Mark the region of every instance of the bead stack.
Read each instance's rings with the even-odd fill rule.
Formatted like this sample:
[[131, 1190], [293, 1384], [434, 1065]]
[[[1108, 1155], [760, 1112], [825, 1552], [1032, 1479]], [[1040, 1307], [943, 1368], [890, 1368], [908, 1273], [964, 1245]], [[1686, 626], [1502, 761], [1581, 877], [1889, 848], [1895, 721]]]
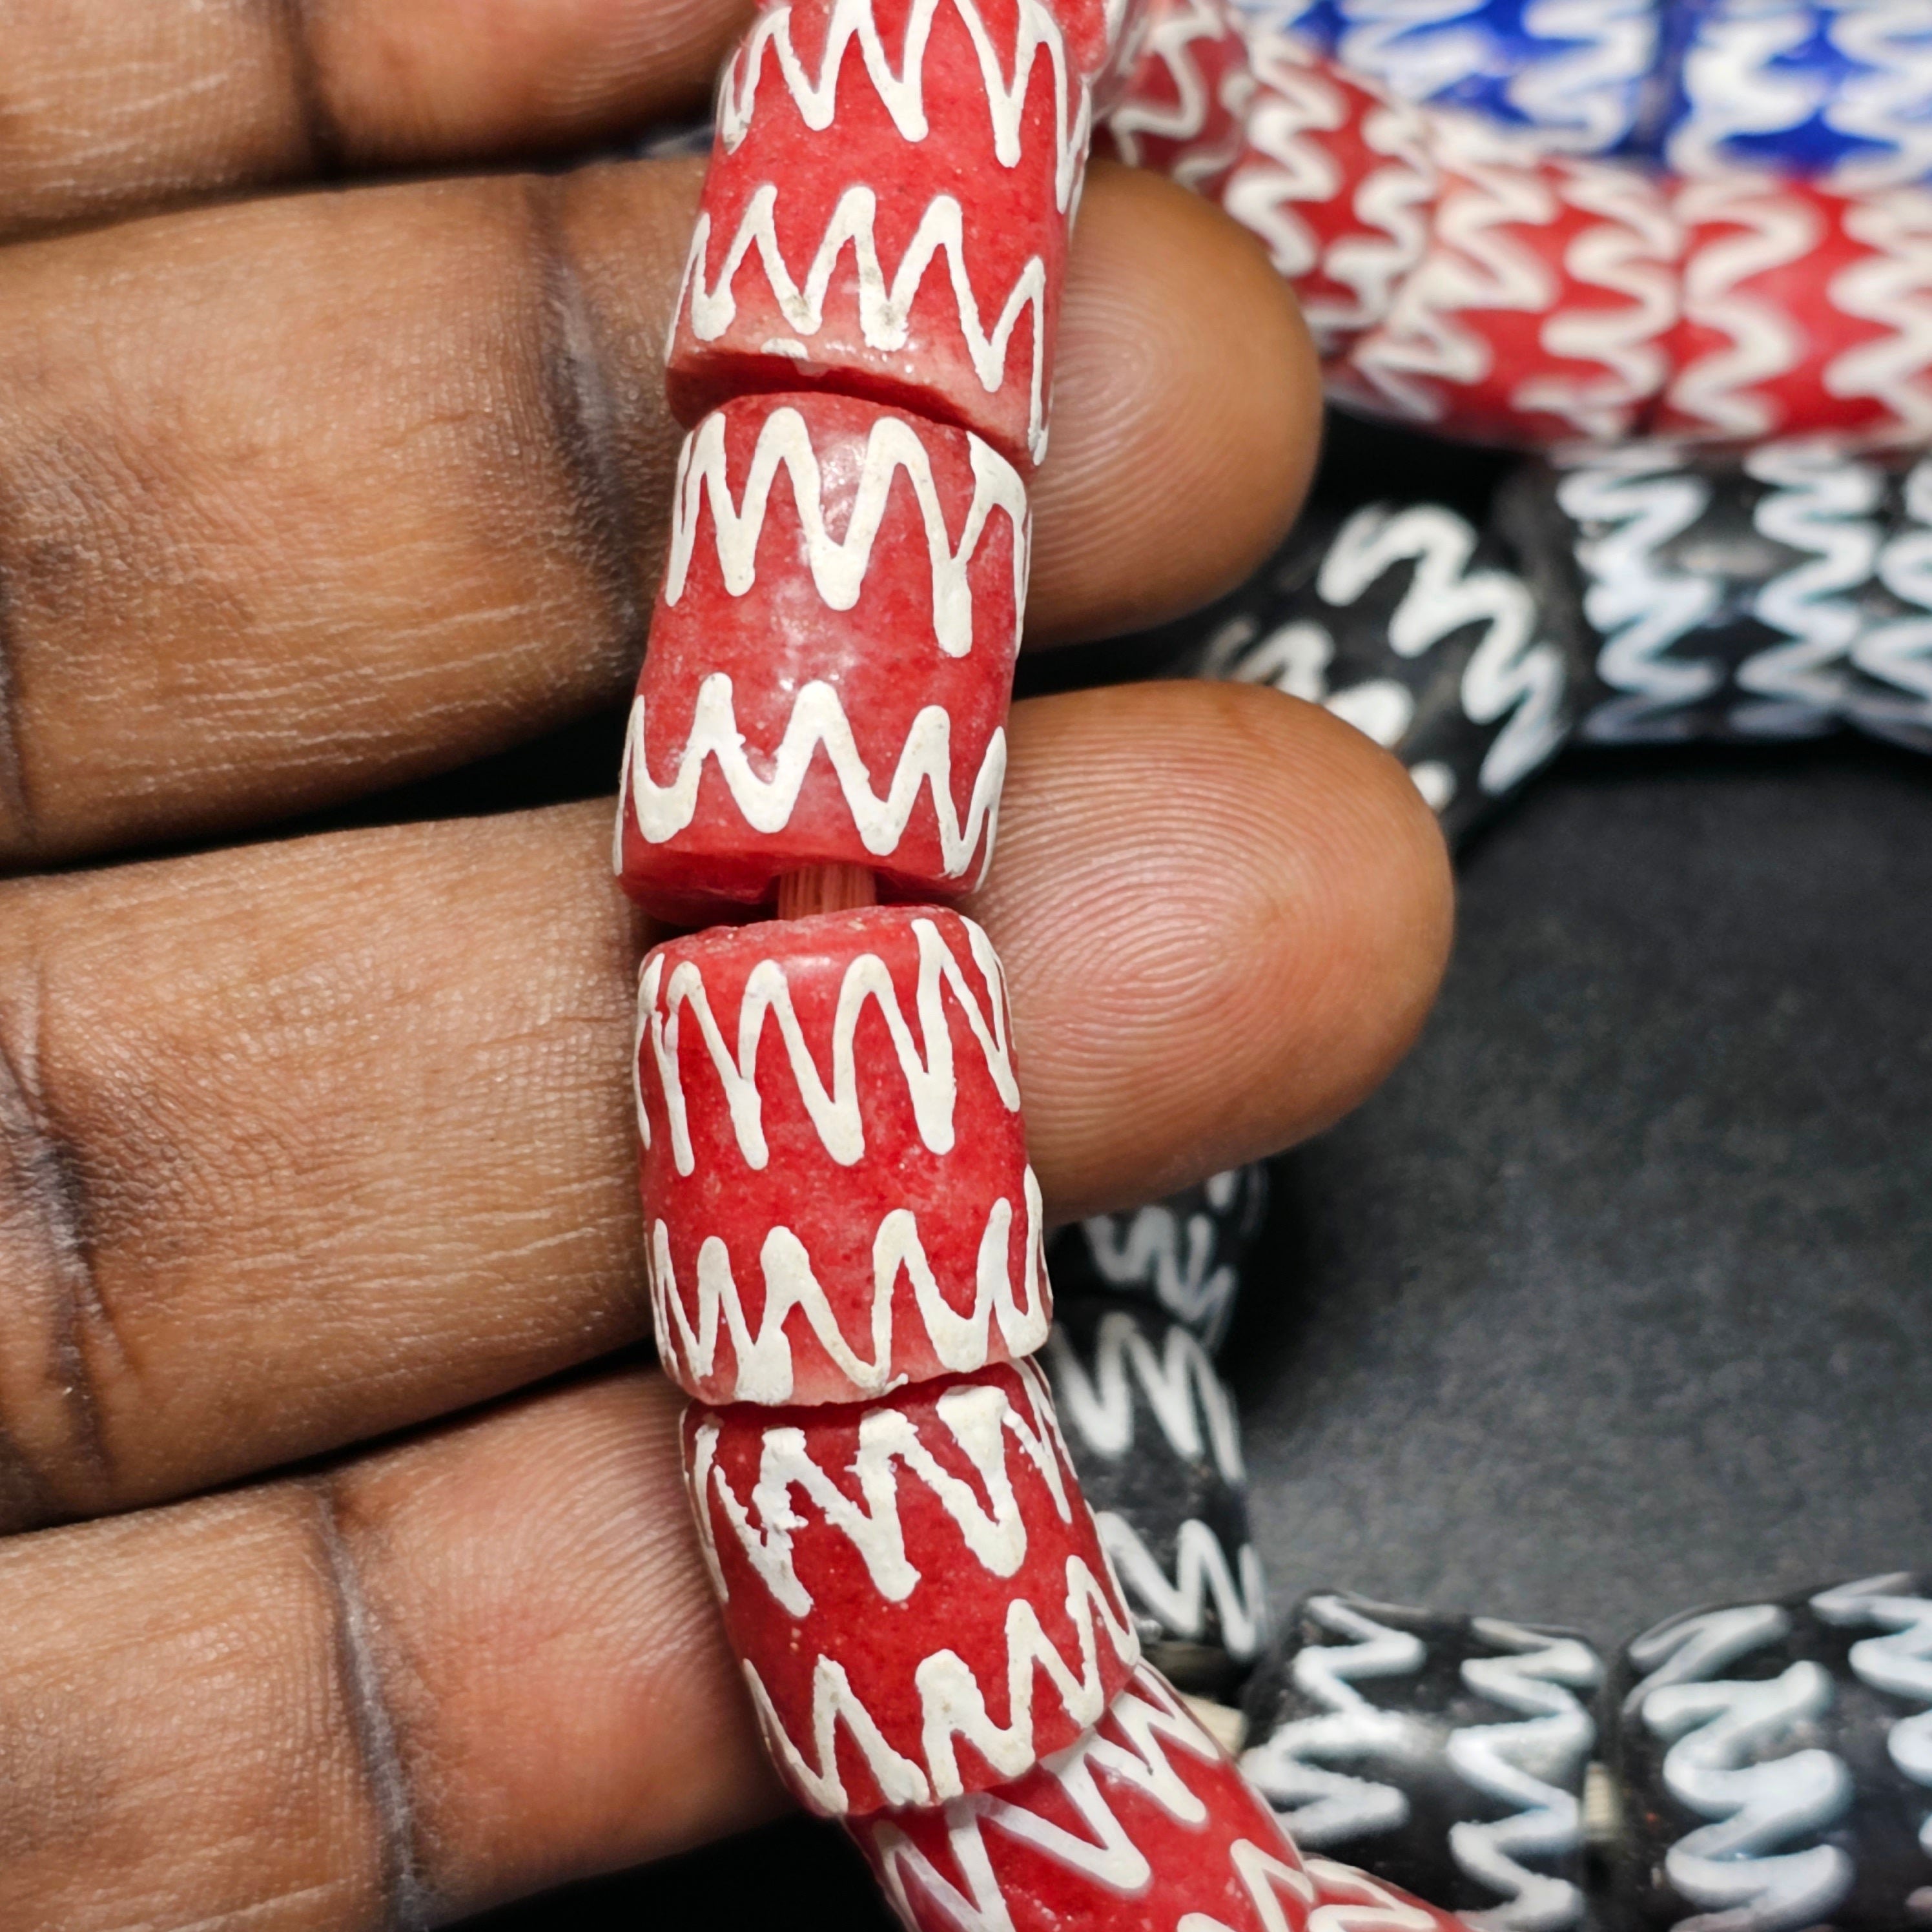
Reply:
[[1433, 1928], [1438, 1917], [1340, 1869], [1312, 1874], [1219, 1746], [1150, 1668], [1035, 1366], [1051, 1314], [1040, 1192], [1029, 1167], [1005, 982], [986, 934], [952, 907], [991, 860], [1028, 562], [1028, 481], [1046, 448], [1054, 321], [1094, 110], [1132, 34], [1118, 0], [796, 0], [762, 11], [722, 77], [717, 134], [670, 343], [667, 386], [688, 434], [676, 476], [670, 554], [628, 736], [614, 859], [625, 889], [657, 918], [709, 928], [658, 945], [643, 963], [634, 1064], [650, 1284], [662, 1363], [688, 1394], [685, 1470], [705, 1557], [773, 1761], [802, 1802], [853, 1831], [908, 1924], [1279, 1932], [1330, 1904], [1335, 1923]]

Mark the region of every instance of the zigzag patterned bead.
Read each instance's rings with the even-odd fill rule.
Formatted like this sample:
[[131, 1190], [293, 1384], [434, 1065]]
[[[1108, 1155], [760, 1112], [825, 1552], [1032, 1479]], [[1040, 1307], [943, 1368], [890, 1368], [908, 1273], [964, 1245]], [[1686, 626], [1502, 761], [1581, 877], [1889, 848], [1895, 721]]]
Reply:
[[898, 404], [975, 431], [1016, 463], [1036, 462], [1044, 452], [1053, 343], [1067, 240], [1092, 134], [1090, 84], [1045, 0], [790, 0], [760, 12], [719, 83], [718, 132], [672, 335], [667, 380], [673, 408], [688, 422], [734, 393], [823, 386]]
[[1222, 208], [1266, 245], [1276, 271], [1294, 286], [1318, 352], [1326, 361], [1386, 318], [1396, 289], [1424, 257], [1437, 180], [1419, 112], [1320, 57], [1294, 35], [1250, 25], [1250, 55], [1256, 86], [1248, 106], [1242, 150], [1219, 194]]
[[1824, 431], [1845, 442], [1918, 448], [1932, 440], [1932, 191], [1904, 188], [1854, 198], [1751, 176], [1687, 182], [1676, 194], [1676, 212], [1686, 232], [1682, 320], [1669, 345], [1676, 370], [1652, 424], [1657, 434], [1735, 445]]
[[685, 1466], [707, 1564], [775, 1762], [804, 1802], [827, 1815], [938, 1804], [1018, 1778], [1099, 1722], [1138, 1662], [1138, 1646], [1036, 1370], [1024, 1364], [919, 1384], [866, 1406], [783, 1411], [692, 1406], [684, 1423]]
[[1575, 1634], [1477, 1617], [1407, 1610], [1336, 1594], [1305, 1599], [1247, 1691], [1250, 1743], [1241, 1763], [1302, 1846], [1361, 1861], [1379, 1878], [1421, 1892], [1491, 1932], [1566, 1932], [1585, 1924], [1583, 1796], [1586, 1769], [1597, 1734], [1590, 1708], [1604, 1672], [1601, 1658]]
[[626, 890], [662, 918], [688, 925], [768, 898], [779, 874], [806, 866], [845, 862], [872, 869], [902, 897], [953, 896], [971, 886], [991, 857], [1005, 756], [1004, 724], [1023, 614], [1030, 524], [1025, 485], [1012, 466], [978, 437], [846, 397], [810, 393], [742, 398], [707, 416], [687, 439], [677, 472], [670, 554], [632, 713], [614, 858]]
[[1038, 1188], [1028, 1163], [1004, 980], [990, 943], [973, 922], [937, 908], [880, 908], [706, 932], [669, 942], [647, 955], [640, 976], [637, 1058], [642, 1190], [653, 1307], [663, 1364], [686, 1390], [709, 1402], [836, 1403], [885, 1393], [905, 1382], [1022, 1357], [1041, 1346], [1051, 1315]]
[[1660, 186], [1640, 171], [1616, 164], [1538, 158], [1517, 140], [1462, 116], [1436, 112], [1426, 122], [1441, 184], [1430, 212], [1429, 249], [1397, 292], [1384, 322], [1357, 340], [1330, 374], [1330, 389], [1371, 412], [1422, 423], [1461, 439], [1528, 448], [1583, 438], [1606, 441], [1630, 435], [1643, 423], [1665, 388], [1681, 312], [1678, 270], [1684, 240]]
[[1109, 112], [1102, 130], [1103, 140], [1124, 163], [1164, 173], [1181, 185], [1212, 196], [1240, 156], [1246, 115], [1256, 87], [1246, 39], [1222, 0], [1154, 0], [1143, 48], [1121, 99]]
[[1660, 128], [1648, 132], [1642, 143], [1678, 172], [1696, 176], [1749, 166], [1856, 194], [1932, 178], [1932, 22], [1920, 0], [1707, 0], [1672, 10], [1678, 45]]
[[1904, 1572], [1864, 1577], [1786, 1598], [1700, 1610], [1668, 1619], [1625, 1646], [1612, 1688], [1610, 1758], [1628, 1822], [1614, 1857], [1617, 1920], [1642, 1931], [1710, 1932], [1731, 1925], [1781, 1932], [1828, 1924], [1846, 1932], [1908, 1932], [1922, 1925], [1932, 1887], [1932, 1575]]

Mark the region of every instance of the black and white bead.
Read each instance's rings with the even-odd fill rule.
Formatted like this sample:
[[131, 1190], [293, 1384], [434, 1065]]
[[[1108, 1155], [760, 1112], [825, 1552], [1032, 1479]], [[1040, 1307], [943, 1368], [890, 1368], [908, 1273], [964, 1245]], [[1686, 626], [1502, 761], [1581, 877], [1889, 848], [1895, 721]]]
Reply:
[[1436, 1614], [1332, 1593], [1306, 1598], [1249, 1688], [1244, 1772], [1265, 1793], [1303, 1849], [1334, 1856], [1460, 1913], [1483, 1932], [1562, 1932], [1585, 1921], [1583, 1793], [1596, 1729], [1592, 1702], [1603, 1678], [1601, 1658], [1576, 1634], [1481, 1617]]

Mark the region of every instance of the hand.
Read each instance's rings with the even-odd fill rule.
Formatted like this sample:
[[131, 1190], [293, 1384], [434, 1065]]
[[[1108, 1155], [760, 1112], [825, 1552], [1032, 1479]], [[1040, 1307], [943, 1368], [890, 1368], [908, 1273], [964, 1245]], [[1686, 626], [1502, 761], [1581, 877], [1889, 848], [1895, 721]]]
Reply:
[[[506, 747], [628, 696], [661, 556], [674, 442], [658, 362], [697, 192], [695, 165], [619, 162], [536, 176], [502, 171], [519, 154], [581, 148], [696, 99], [745, 12], [711, 0], [68, 0], [1, 15], [0, 332], [0, 860], [22, 875], [0, 886], [0, 1922], [13, 1932], [225, 1925], [286, 1932], [411, 1924], [683, 1847], [778, 1804], [706, 1594], [675, 1468], [676, 1396], [650, 1366], [582, 1367], [647, 1332], [626, 1073], [637, 930], [607, 877], [608, 804], [248, 844], [133, 864], [143, 845], [230, 838]], [[1036, 1165], [1057, 1218], [1156, 1193], [1317, 1129], [1372, 1087], [1418, 1027], [1444, 956], [1449, 888], [1435, 830], [1396, 766], [1324, 713], [1265, 691], [1172, 683], [1020, 706], [996, 882], [976, 905], [1009, 964]], [[1298, 318], [1258, 253], [1209, 208], [1156, 182], [1096, 170], [1067, 292], [1053, 456], [1039, 484], [1035, 640], [1095, 634], [1184, 609], [1252, 566], [1292, 515], [1316, 437], [1317, 389]], [[318, 192], [323, 173], [468, 166], [491, 172]]]

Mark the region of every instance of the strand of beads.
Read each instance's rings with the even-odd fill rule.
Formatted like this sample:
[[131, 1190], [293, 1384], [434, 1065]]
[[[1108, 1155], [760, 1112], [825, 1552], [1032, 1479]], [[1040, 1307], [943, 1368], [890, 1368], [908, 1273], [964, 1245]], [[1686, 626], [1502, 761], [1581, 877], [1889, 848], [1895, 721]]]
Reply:
[[1027, 575], [1029, 476], [1045, 450], [1054, 319], [1099, 88], [1129, 41], [1124, 0], [796, 0], [763, 10], [722, 77], [717, 134], [670, 347], [668, 392], [690, 431], [676, 476], [670, 554], [628, 734], [615, 858], [625, 887], [654, 915], [708, 929], [657, 946], [640, 973], [636, 1091], [650, 1288], [663, 1364], [693, 1399], [682, 1434], [686, 1476], [706, 1560], [775, 1763], [806, 1804], [848, 1824], [911, 1925], [1299, 1932], [1316, 1910], [1430, 1932], [1436, 1917], [1345, 1872], [1312, 1875], [1223, 1752], [1150, 1669], [1036, 1367], [1050, 1318], [1040, 1192], [1029, 1167], [1004, 976], [986, 935], [952, 907], [991, 861]]

